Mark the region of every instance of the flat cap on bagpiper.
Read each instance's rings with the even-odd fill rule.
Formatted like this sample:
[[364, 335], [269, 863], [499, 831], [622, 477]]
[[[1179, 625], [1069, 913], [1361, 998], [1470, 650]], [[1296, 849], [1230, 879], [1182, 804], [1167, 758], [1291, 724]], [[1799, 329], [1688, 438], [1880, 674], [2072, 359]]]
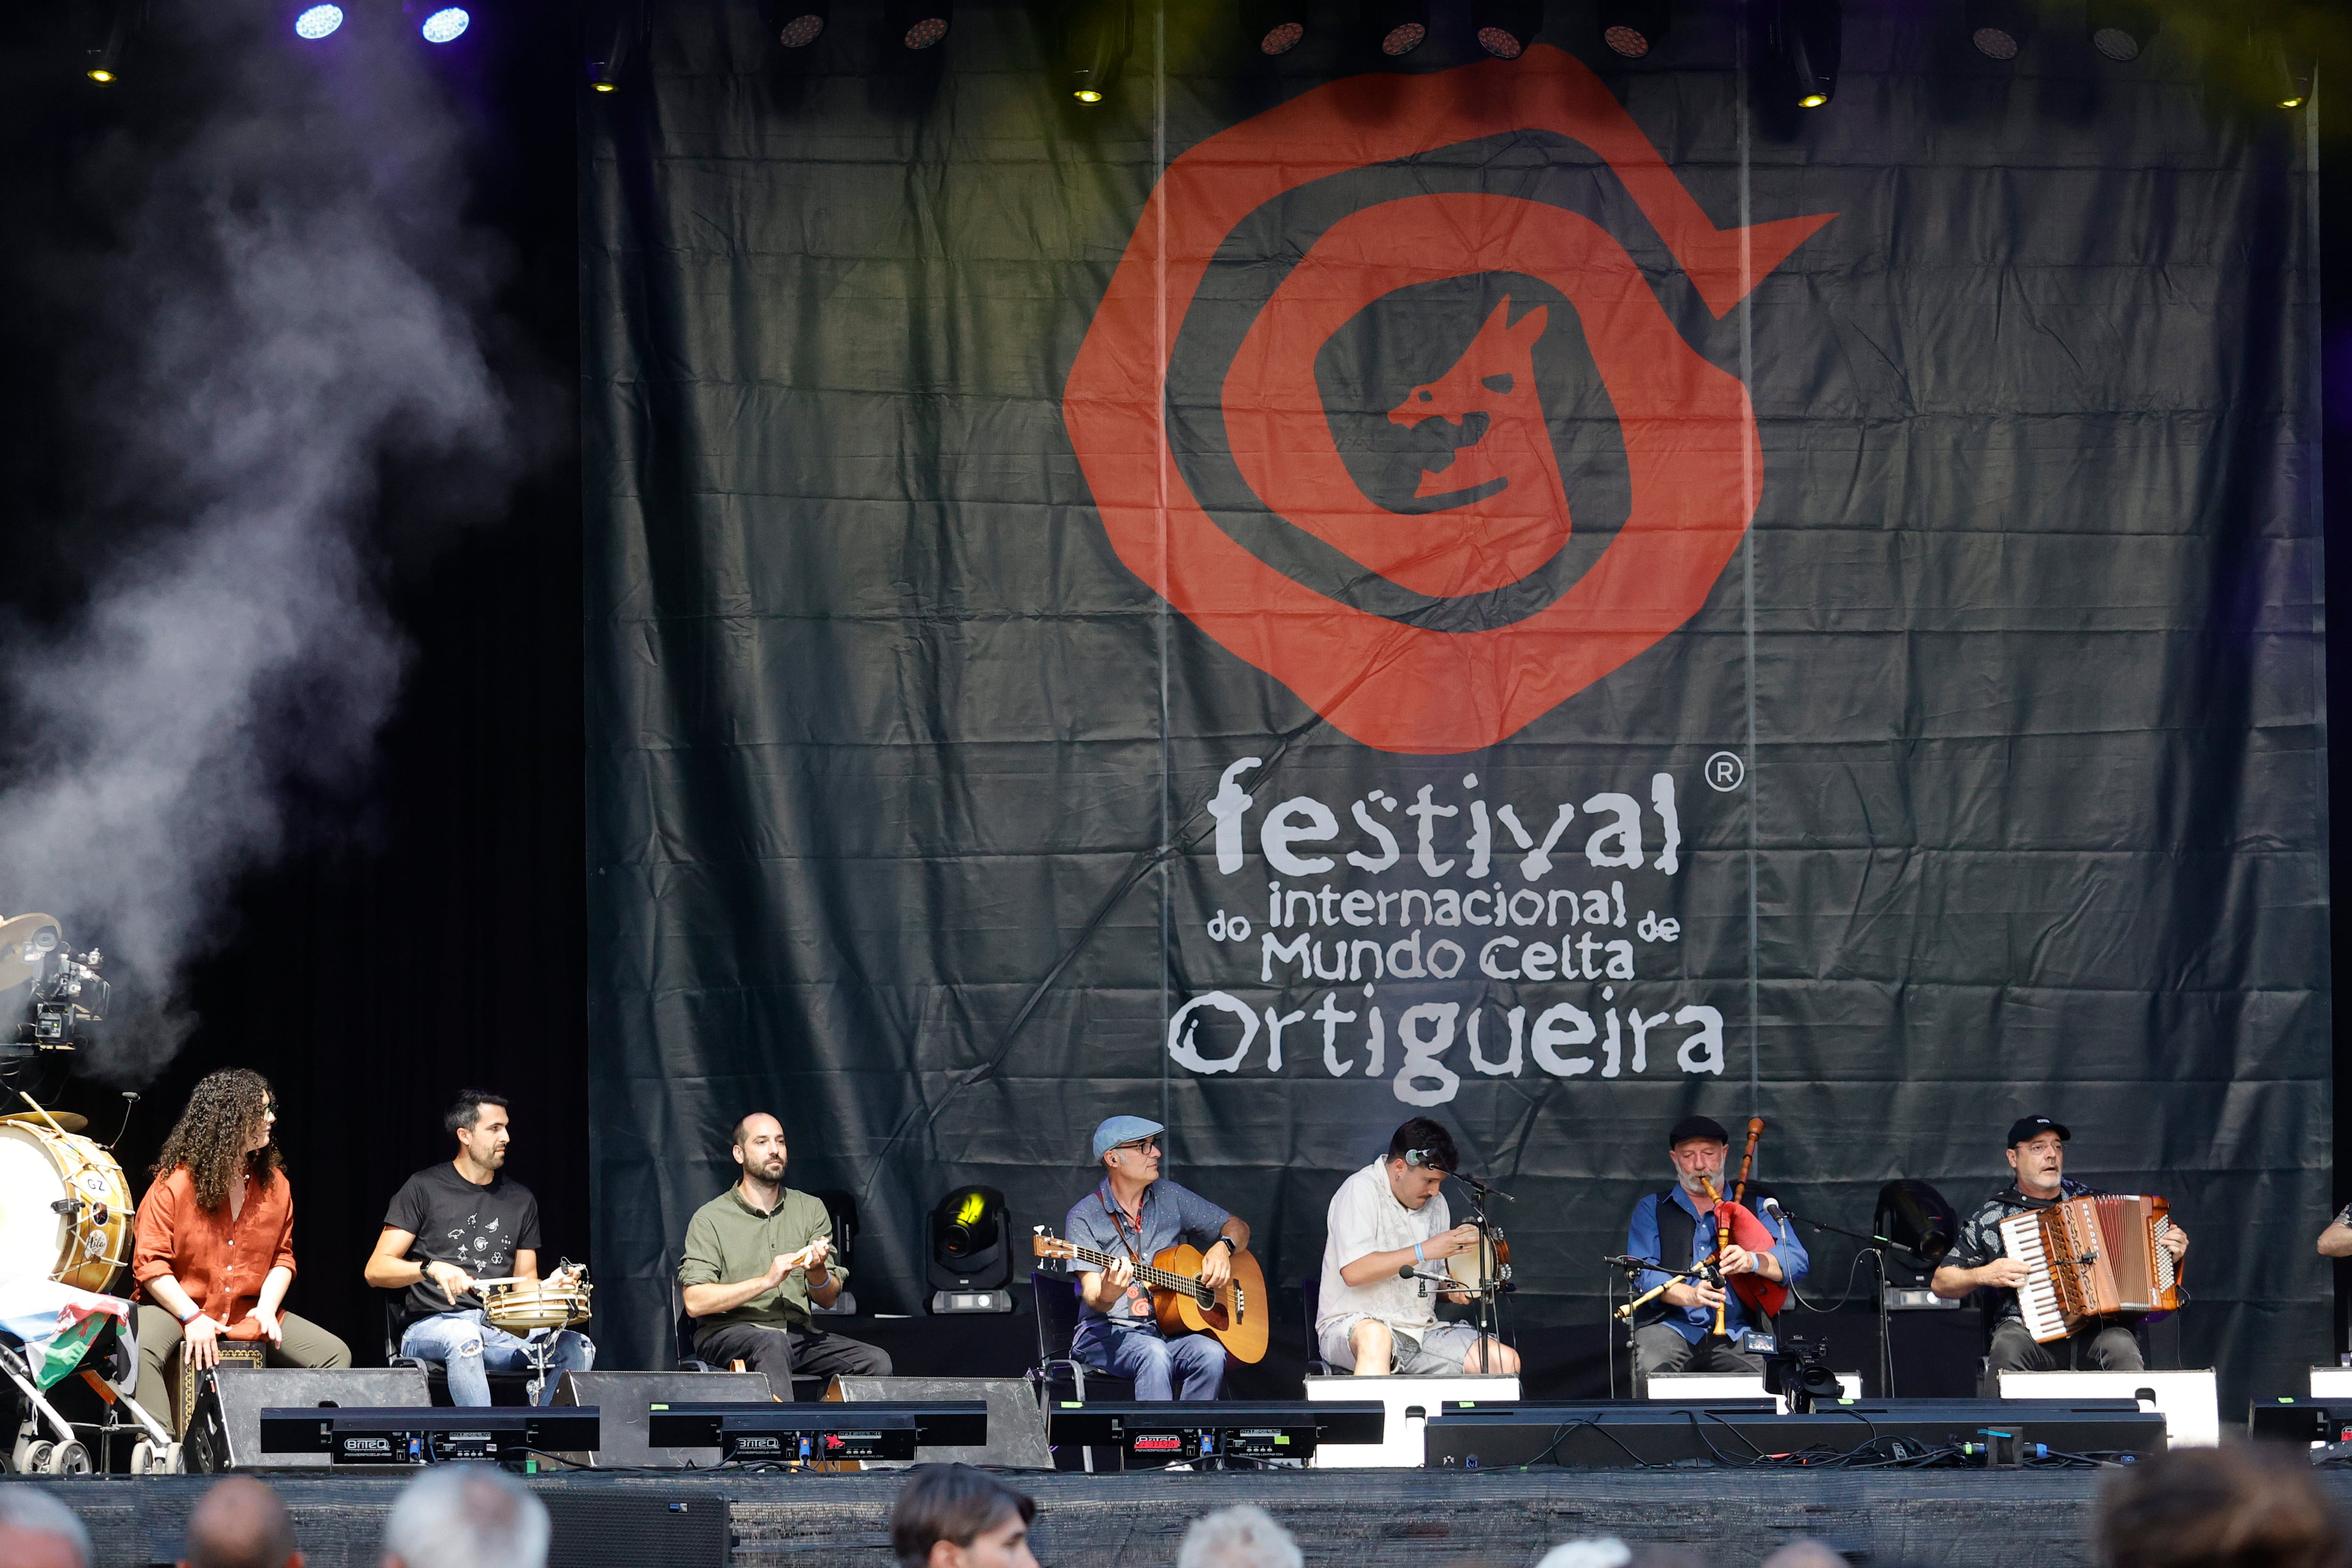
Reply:
[[2068, 1129], [2049, 1117], [2037, 1115], [2020, 1118], [2010, 1128], [2004, 1147], [2014, 1147], [2046, 1132], [2055, 1132], [2062, 1142], [2071, 1141], [2071, 1134]]
[[1668, 1141], [1670, 1149], [1684, 1142], [1697, 1139], [1708, 1139], [1727, 1144], [1731, 1139], [1725, 1128], [1711, 1118], [1694, 1115], [1678, 1121], [1669, 1132]]
[[1096, 1128], [1092, 1142], [1093, 1158], [1098, 1161], [1108, 1152], [1118, 1145], [1163, 1132], [1165, 1129], [1161, 1124], [1133, 1115], [1119, 1115], [1108, 1118]]

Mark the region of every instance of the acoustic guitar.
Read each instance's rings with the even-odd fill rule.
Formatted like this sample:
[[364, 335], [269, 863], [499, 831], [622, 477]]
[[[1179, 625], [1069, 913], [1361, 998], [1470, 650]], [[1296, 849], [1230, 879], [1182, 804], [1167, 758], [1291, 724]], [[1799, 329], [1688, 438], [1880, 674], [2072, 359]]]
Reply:
[[[1207, 1332], [1218, 1340], [1234, 1358], [1245, 1363], [1259, 1363], [1269, 1346], [1272, 1305], [1258, 1261], [1244, 1249], [1231, 1257], [1231, 1279], [1212, 1290], [1198, 1278], [1203, 1254], [1186, 1244], [1162, 1250], [1136, 1272], [1136, 1282], [1150, 1288], [1156, 1319], [1163, 1334], [1171, 1337], [1186, 1332]], [[1076, 1262], [1087, 1272], [1108, 1270], [1115, 1257], [1040, 1232], [1032, 1238], [1034, 1256]]]

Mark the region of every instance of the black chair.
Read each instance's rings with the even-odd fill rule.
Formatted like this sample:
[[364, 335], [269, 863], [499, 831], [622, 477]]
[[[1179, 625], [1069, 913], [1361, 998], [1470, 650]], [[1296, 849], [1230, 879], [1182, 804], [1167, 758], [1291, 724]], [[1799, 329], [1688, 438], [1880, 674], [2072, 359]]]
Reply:
[[[400, 1354], [400, 1342], [405, 1324], [402, 1311], [403, 1293], [387, 1293], [384, 1303], [384, 1358], [387, 1367], [415, 1367], [425, 1373], [432, 1404], [442, 1406], [453, 1405], [444, 1363]], [[531, 1403], [530, 1386], [532, 1374], [528, 1371], [488, 1370], [487, 1374], [493, 1405], [527, 1405]]]
[[1320, 1280], [1318, 1272], [1304, 1277], [1301, 1290], [1304, 1313], [1307, 1375], [1322, 1376], [1336, 1375], [1338, 1372], [1323, 1360], [1317, 1328], [1319, 1313]]
[[[1039, 1269], [1031, 1273], [1039, 1348], [1039, 1362], [1027, 1374], [1036, 1384], [1041, 1407], [1051, 1409], [1058, 1375], [1071, 1389], [1071, 1397], [1085, 1402], [1090, 1379], [1097, 1384], [1097, 1399], [1133, 1400], [1133, 1383], [1076, 1359], [1073, 1342], [1079, 1324], [1079, 1303], [1074, 1281], [1068, 1275]], [[1081, 1449], [1083, 1469], [1089, 1474], [1095, 1471], [1095, 1450]]]

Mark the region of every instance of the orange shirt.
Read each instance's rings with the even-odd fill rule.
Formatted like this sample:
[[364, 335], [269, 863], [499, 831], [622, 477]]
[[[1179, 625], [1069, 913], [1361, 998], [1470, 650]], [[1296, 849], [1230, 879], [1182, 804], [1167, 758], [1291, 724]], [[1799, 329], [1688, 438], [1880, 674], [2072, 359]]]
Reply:
[[265, 1187], [248, 1178], [241, 1214], [232, 1219], [228, 1204], [208, 1213], [197, 1205], [191, 1174], [185, 1167], [177, 1167], [152, 1184], [137, 1209], [132, 1261], [133, 1278], [142, 1288], [154, 1279], [171, 1275], [205, 1314], [227, 1326], [224, 1338], [259, 1339], [264, 1331], [250, 1316], [267, 1275], [273, 1268], [296, 1268], [290, 1244], [292, 1219], [290, 1187], [283, 1172], [274, 1173]]

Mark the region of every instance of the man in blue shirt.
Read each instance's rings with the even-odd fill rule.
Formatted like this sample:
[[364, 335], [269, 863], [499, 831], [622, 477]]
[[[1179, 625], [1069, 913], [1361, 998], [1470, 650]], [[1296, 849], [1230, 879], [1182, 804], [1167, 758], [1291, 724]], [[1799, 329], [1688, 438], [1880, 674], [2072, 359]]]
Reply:
[[1072, 1352], [1077, 1360], [1133, 1382], [1138, 1401], [1216, 1399], [1226, 1366], [1224, 1347], [1209, 1334], [1188, 1333], [1170, 1341], [1160, 1331], [1149, 1290], [1135, 1282], [1136, 1270], [1160, 1252], [1185, 1241], [1204, 1249], [1200, 1279], [1213, 1289], [1231, 1277], [1231, 1258], [1246, 1247], [1251, 1233], [1247, 1224], [1185, 1188], [1160, 1177], [1161, 1125], [1135, 1116], [1113, 1116], [1097, 1128], [1091, 1147], [1104, 1175], [1095, 1192], [1073, 1206], [1066, 1218], [1066, 1238], [1113, 1258], [1109, 1267], [1079, 1274], [1080, 1320]]
[[[1739, 1348], [1759, 1316], [1738, 1296], [1703, 1279], [1675, 1283], [1637, 1313], [1633, 1339], [1634, 1394], [1642, 1398], [1653, 1373], [1762, 1373], [1763, 1358]], [[1675, 1186], [1641, 1198], [1629, 1223], [1626, 1250], [1630, 1257], [1656, 1259], [1678, 1268], [1709, 1258], [1717, 1252], [1717, 1228], [1706, 1183], [1727, 1197], [1723, 1174], [1729, 1141], [1724, 1127], [1711, 1119], [1695, 1115], [1677, 1123], [1668, 1134]], [[1750, 1272], [1793, 1287], [1804, 1279], [1811, 1259], [1790, 1225], [1772, 1213], [1760, 1213], [1759, 1219], [1777, 1239], [1772, 1248], [1751, 1252], [1735, 1244], [1727, 1246], [1718, 1265], [1726, 1277]], [[1644, 1271], [1634, 1286], [1637, 1296], [1672, 1278], [1670, 1270]], [[1746, 1205], [1754, 1211], [1772, 1194], [1751, 1181]], [[1717, 1304], [1724, 1305], [1727, 1336], [1714, 1333]]]

